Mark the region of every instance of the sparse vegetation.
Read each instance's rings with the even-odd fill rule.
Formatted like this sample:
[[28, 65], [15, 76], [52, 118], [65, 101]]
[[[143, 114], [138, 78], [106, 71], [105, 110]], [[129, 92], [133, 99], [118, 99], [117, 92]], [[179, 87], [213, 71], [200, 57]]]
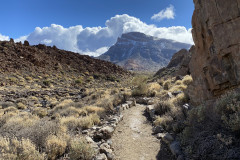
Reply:
[[73, 138], [70, 143], [70, 153], [69, 155], [71, 159], [75, 160], [82, 159], [87, 160], [91, 160], [93, 157], [95, 153], [95, 152], [87, 142], [82, 138], [81, 138], [75, 137], [77, 138]]

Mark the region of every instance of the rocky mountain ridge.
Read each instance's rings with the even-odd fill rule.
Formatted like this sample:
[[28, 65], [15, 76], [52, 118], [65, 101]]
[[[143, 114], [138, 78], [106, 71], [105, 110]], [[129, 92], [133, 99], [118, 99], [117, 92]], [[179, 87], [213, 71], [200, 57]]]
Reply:
[[56, 48], [55, 46], [53, 47], [46, 46], [42, 44], [31, 46], [29, 44], [26, 40], [24, 44], [20, 42], [15, 44], [13, 40], [8, 41], [0, 41], [0, 73], [13, 72], [25, 72], [32, 73], [30, 72], [39, 73], [54, 73], [79, 74], [84, 74], [91, 75], [95, 74], [110, 75], [120, 76], [130, 74], [120, 67], [109, 62], [104, 61], [92, 58], [88, 56], [82, 55], [68, 51], [61, 50]]
[[99, 57], [99, 59], [106, 60], [112, 62], [121, 66], [126, 69], [130, 70], [139, 71], [156, 71], [163, 67], [167, 65], [171, 58], [173, 54], [180, 50], [184, 48], [189, 49], [191, 45], [174, 41], [172, 40], [156, 38], [156, 37], [149, 36], [139, 32], [129, 32], [131, 33], [126, 33], [122, 35], [112, 47], [105, 53]]

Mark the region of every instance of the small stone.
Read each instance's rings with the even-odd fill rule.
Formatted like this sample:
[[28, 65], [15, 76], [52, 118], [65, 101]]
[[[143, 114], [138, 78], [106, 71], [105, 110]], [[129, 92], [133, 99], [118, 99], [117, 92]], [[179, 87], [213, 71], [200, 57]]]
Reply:
[[149, 100], [147, 104], [150, 105], [156, 104], [154, 103], [156, 102], [152, 99], [150, 100]]
[[110, 138], [109, 141], [108, 139], [106, 143], [107, 143], [111, 148], [113, 143], [111, 139]]
[[88, 134], [90, 132], [88, 130], [84, 130], [83, 129], [82, 134]]
[[133, 101], [126, 101], [127, 105], [128, 103], [129, 108], [130, 108], [134, 106]]
[[102, 154], [98, 154], [94, 159], [95, 160], [107, 160], [107, 156], [103, 153]]
[[153, 128], [153, 134], [163, 133], [164, 131], [164, 130], [161, 126], [157, 126]]
[[114, 158], [114, 154], [112, 153], [107, 153], [106, 155], [108, 160], [113, 160]]
[[181, 93], [184, 93], [181, 91], [175, 91], [171, 93], [173, 94], [172, 95], [176, 96]]
[[91, 137], [87, 136], [85, 138], [88, 144], [89, 143], [94, 143], [94, 142]]
[[168, 92], [167, 94], [169, 98], [173, 98], [173, 96], [171, 92]]

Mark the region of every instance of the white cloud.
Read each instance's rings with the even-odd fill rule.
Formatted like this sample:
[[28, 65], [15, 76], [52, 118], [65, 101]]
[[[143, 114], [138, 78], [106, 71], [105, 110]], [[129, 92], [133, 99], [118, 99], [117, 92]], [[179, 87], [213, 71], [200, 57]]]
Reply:
[[86, 55], [93, 56], [93, 57], [97, 57], [104, 53], [108, 51], [109, 47], [103, 47], [101, 48], [100, 48], [95, 51], [93, 51], [85, 50], [85, 52], [81, 51], [80, 52]]
[[24, 36], [22, 36], [16, 39], [13, 40], [16, 42], [20, 42], [21, 40], [22, 43], [27, 39], [28, 35]]
[[171, 5], [165, 9], [161, 10], [159, 13], [155, 14], [150, 18], [153, 20], [160, 21], [164, 19], [173, 19], [175, 18], [175, 14], [174, 7], [175, 6]]
[[77, 44], [77, 35], [81, 33], [83, 29], [80, 25], [67, 28], [64, 28], [64, 27], [60, 25], [53, 24], [49, 27], [42, 27], [44, 28], [36, 27], [35, 29], [27, 38], [27, 40], [31, 43], [29, 44], [35, 45], [40, 43], [48, 45], [55, 45], [60, 48], [63, 49], [72, 51], [77, 52], [79, 52], [79, 50], [76, 44]]
[[80, 25], [66, 28], [60, 25], [53, 24], [49, 27], [40, 28], [36, 27], [34, 31], [30, 35], [23, 37], [21, 37], [17, 40], [29, 40], [30, 44], [35, 45], [39, 43], [43, 43], [47, 45], [55, 45], [59, 48], [93, 56], [98, 56], [107, 51], [107, 49], [115, 43], [118, 37], [124, 33], [131, 32], [141, 32], [153, 36], [160, 38], [172, 39], [176, 41], [193, 44], [191, 29], [187, 29], [182, 26], [176, 26], [165, 28], [166, 27], [159, 28], [154, 25], [150, 25], [143, 22], [139, 19], [126, 14], [122, 15], [117, 15], [113, 17], [106, 21], [105, 27], [88, 27], [84, 28]]
[[0, 34], [0, 40], [2, 41], [9, 40], [9, 37], [7, 36], [3, 36], [5, 35]]

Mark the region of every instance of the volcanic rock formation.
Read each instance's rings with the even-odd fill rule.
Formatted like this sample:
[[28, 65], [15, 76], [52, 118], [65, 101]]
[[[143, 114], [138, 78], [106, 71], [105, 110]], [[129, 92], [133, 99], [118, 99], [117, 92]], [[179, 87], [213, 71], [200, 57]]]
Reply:
[[233, 88], [239, 87], [240, 81], [240, 58], [239, 54], [240, 48], [240, 0], [194, 0], [195, 5], [195, 9], [192, 20], [192, 24], [193, 28], [192, 32], [194, 41], [195, 42], [196, 50], [192, 57], [190, 64], [191, 75], [192, 75], [194, 81], [192, 87], [190, 87], [189, 92], [191, 99], [194, 103], [198, 104], [206, 100], [212, 99], [220, 95]]

